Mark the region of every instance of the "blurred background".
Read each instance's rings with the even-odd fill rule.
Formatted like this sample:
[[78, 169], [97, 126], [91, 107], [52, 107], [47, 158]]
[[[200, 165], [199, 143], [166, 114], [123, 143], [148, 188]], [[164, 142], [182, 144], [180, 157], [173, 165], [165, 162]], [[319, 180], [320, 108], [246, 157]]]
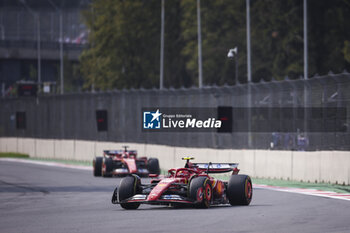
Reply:
[[[39, 138], [60, 138], [135, 142], [197, 147], [314, 150], [349, 150], [349, 137], [350, 74], [350, 0], [237, 0], [233, 1], [225, 0], [149, 0], [145, 1], [101, 0], [0, 0], [0, 69], [2, 125], [0, 132], [2, 136], [19, 136]], [[240, 121], [233, 122], [225, 132], [182, 134], [146, 134], [141, 132], [141, 107], [213, 107], [236, 118], [231, 108], [260, 108], [306, 108], [302, 114], [295, 111], [290, 115], [277, 114], [264, 120], [265, 115], [256, 111], [249, 116], [236, 116], [243, 118], [249, 117], [253, 125], [278, 124], [276, 132], [252, 133], [235, 132]], [[107, 130], [99, 130], [96, 121], [97, 111], [106, 111]], [[286, 134], [285, 127], [294, 119], [305, 119], [305, 124], [297, 126], [295, 122]], [[323, 111], [312, 111], [313, 106]], [[27, 122], [22, 126], [17, 119]], [[329, 112], [327, 108], [341, 109]], [[33, 96], [37, 98], [23, 98]]]
[[[41, 72], [41, 82], [56, 82], [57, 92], [60, 88], [60, 47], [62, 41], [63, 51], [64, 92], [75, 92], [85, 90], [106, 90], [128, 88], [148, 88], [159, 87], [161, 35], [161, 0], [137, 1], [100, 0], [0, 0], [0, 80], [6, 90], [19, 80], [27, 80], [38, 81], [38, 45], [40, 46]], [[250, 0], [251, 74], [252, 82], [291, 79], [301, 79], [304, 75], [304, 39], [303, 0]], [[208, 0], [200, 0], [200, 8], [203, 85], [233, 85], [247, 82], [247, 21], [246, 0], [229, 1], [225, 0], [212, 1]], [[346, 0], [307, 0], [308, 68], [308, 76], [341, 73], [345, 70], [350, 70], [350, 1]], [[164, 88], [174, 88], [198, 86], [197, 5], [196, 0], [166, 0], [164, 6]], [[237, 48], [237, 78], [235, 59], [231, 60], [226, 55], [231, 48]]]
[[[55, 0], [49, 1], [35, 0], [31, 1], [7, 0], [0, 0], [0, 72], [3, 95], [11, 95], [11, 91], [17, 81], [23, 81], [48, 82], [54, 85], [54, 91], [59, 83], [60, 61], [63, 60], [66, 85], [66, 90], [70, 92], [79, 90], [84, 83], [79, 74], [79, 57], [84, 48], [88, 48], [88, 29], [82, 20], [81, 11], [87, 7], [90, 1], [65, 1]], [[38, 62], [40, 62], [40, 72], [38, 72]], [[60, 46], [62, 47], [62, 57], [60, 53]]]

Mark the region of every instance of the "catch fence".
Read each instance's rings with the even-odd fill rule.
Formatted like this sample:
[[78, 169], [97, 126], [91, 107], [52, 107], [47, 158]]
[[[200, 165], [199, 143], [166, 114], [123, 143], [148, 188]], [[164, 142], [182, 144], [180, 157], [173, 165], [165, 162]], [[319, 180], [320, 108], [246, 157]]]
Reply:
[[[0, 136], [5, 136], [62, 139], [75, 139], [104, 141], [145, 143], [189, 147], [195, 147], [245, 149], [317, 150], [350, 150], [350, 130], [349, 126], [350, 118], [350, 73], [344, 73], [313, 77], [307, 80], [290, 80], [266, 82], [228, 86], [181, 89], [147, 90], [121, 90], [93, 93], [82, 93], [32, 97], [10, 98], [4, 98], [0, 100]], [[145, 107], [157, 109], [164, 107], [171, 108], [211, 108], [215, 109], [233, 107], [231, 132], [219, 132], [215, 131], [207, 132], [149, 132], [142, 129], [142, 111]], [[240, 116], [242, 123], [250, 122], [250, 130], [239, 130], [240, 124]], [[240, 115], [237, 109], [251, 109], [248, 115]], [[342, 115], [339, 120], [339, 111]], [[265, 109], [269, 114], [264, 114]]]

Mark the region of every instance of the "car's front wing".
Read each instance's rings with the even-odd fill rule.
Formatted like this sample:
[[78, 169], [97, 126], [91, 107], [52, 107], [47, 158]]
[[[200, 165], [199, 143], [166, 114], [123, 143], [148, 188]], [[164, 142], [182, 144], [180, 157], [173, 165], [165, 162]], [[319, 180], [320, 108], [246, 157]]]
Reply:
[[173, 194], [169, 195], [164, 195], [160, 196], [157, 200], [151, 201], [147, 200], [148, 195], [144, 194], [137, 194], [132, 197], [125, 200], [119, 202], [115, 200], [114, 202], [112, 199], [112, 203], [114, 204], [129, 203], [135, 203], [135, 202], [143, 204], [163, 205], [174, 203], [185, 204], [196, 204], [196, 202], [188, 198], [180, 196], [180, 195]]
[[[118, 169], [114, 169], [111, 173], [112, 175], [117, 176], [125, 176], [129, 174], [131, 174], [128, 169], [124, 168], [116, 168]], [[137, 175], [142, 176], [142, 177], [147, 176], [149, 175], [149, 171], [146, 169], [138, 169], [136, 173]]]

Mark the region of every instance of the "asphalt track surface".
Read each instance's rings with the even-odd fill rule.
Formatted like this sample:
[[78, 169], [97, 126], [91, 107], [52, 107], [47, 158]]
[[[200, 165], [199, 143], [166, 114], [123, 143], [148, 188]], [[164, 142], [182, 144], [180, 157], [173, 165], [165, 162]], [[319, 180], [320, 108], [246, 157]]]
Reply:
[[118, 205], [113, 205], [110, 200], [114, 188], [121, 180], [116, 178], [97, 178], [92, 176], [91, 171], [87, 171], [68, 168], [61, 168], [13, 162], [0, 161], [0, 233], [16, 233], [27, 232], [31, 233], [72, 232], [99, 232], [103, 233], [114, 232], [120, 233], [127, 232], [133, 233], [144, 232], [160, 233], [173, 232], [201, 232], [296, 232], [350, 232], [350, 202], [347, 201], [261, 189], [254, 189], [253, 201], [250, 206], [218, 206], [207, 209], [175, 208], [160, 206], [141, 205], [138, 210], [124, 210]]

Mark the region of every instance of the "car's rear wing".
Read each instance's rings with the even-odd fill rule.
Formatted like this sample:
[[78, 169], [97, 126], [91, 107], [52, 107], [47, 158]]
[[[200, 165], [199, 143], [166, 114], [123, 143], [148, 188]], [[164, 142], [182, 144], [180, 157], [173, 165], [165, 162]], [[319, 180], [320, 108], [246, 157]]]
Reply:
[[107, 155], [122, 155], [123, 154], [123, 150], [104, 150], [103, 153]]
[[192, 167], [193, 166], [200, 170], [205, 171], [209, 173], [221, 173], [230, 172], [236, 170], [238, 170], [238, 163], [192, 163]]
[[121, 155], [125, 154], [123, 153], [127, 153], [131, 156], [135, 156], [137, 155], [137, 151], [135, 150], [131, 150], [126, 152], [123, 150], [105, 150], [102, 152], [106, 155], [110, 155], [113, 156], [118, 155], [116, 156]]
[[128, 151], [129, 155], [137, 155], [137, 151], [135, 150], [130, 150]]

